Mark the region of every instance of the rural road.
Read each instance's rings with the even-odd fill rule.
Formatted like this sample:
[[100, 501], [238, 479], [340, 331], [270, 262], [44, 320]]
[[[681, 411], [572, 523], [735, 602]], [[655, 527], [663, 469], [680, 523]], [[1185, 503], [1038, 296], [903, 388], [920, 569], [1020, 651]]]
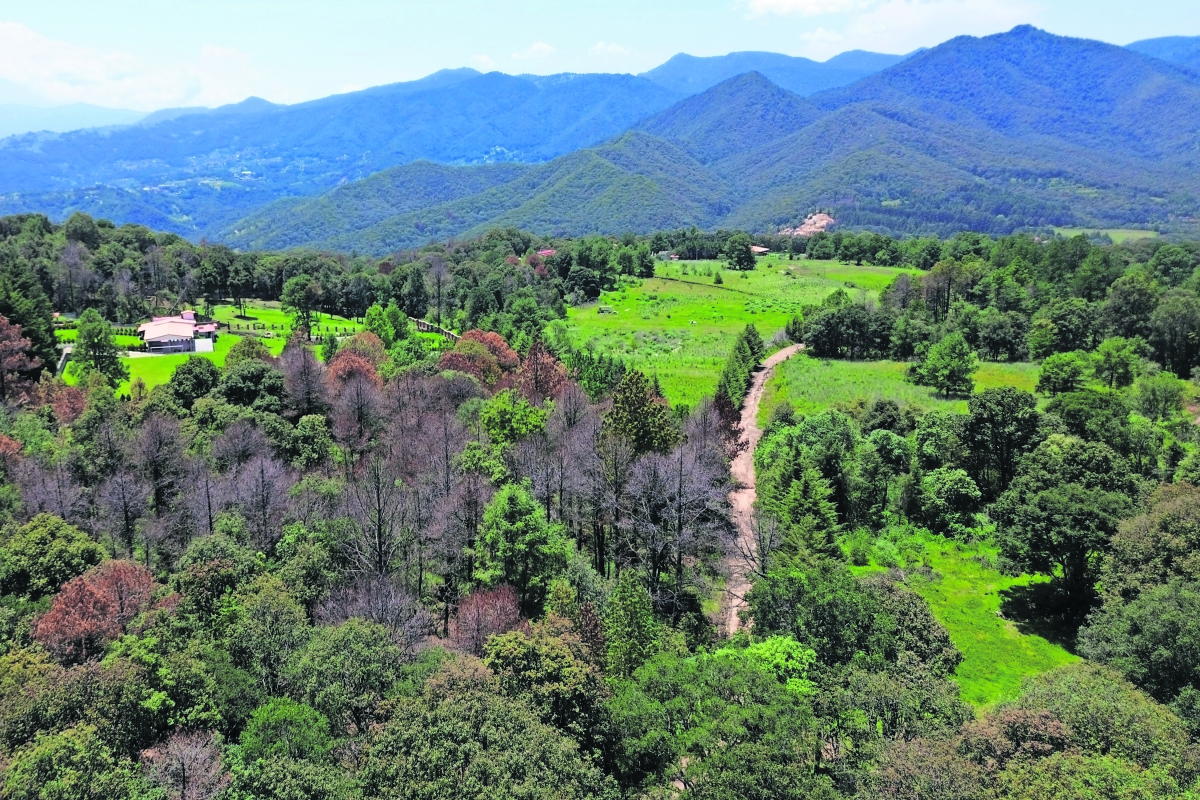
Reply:
[[[770, 379], [775, 367], [801, 350], [803, 345], [796, 344], [783, 349], [769, 356], [754, 377], [744, 402], [741, 420], [744, 441], [748, 445], [731, 464], [731, 472], [738, 486], [729, 496], [732, 509], [732, 517], [738, 532], [740, 551], [749, 553], [754, 547], [751, 522], [756, 493], [756, 481], [754, 465], [754, 450], [762, 435], [762, 430], [757, 427], [757, 417], [766, 382]], [[740, 623], [738, 614], [746, 605], [745, 596], [750, 587], [744, 568], [734, 559], [727, 589], [730, 601], [727, 633], [731, 636], [738, 631]]]

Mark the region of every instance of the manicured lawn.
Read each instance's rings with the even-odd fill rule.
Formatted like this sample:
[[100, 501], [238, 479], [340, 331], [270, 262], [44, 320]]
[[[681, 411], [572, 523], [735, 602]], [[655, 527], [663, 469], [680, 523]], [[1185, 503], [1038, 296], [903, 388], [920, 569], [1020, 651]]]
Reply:
[[[1080, 660], [1065, 648], [1038, 635], [1020, 630], [1019, 625], [1000, 616], [1005, 592], [1046, 580], [1028, 575], [1008, 577], [994, 568], [996, 549], [986, 544], [967, 545], [927, 534], [923, 562], [933, 569], [933, 579], [925, 578], [917, 570], [905, 569], [908, 585], [928, 602], [934, 615], [946, 629], [953, 643], [965, 656], [956, 673], [963, 699], [978, 707], [987, 707], [1017, 696], [1022, 679]], [[880, 569], [873, 566], [853, 569], [860, 573]]]
[[[239, 329], [246, 329], [260, 324], [275, 332], [291, 330], [293, 320], [293, 314], [284, 312], [277, 301], [251, 301], [246, 304], [244, 318], [239, 307], [230, 305], [217, 305], [212, 308], [212, 317], [219, 322], [229, 325], [234, 334]], [[335, 330], [348, 335], [361, 330], [363, 326], [356, 322], [336, 315], [318, 314], [314, 320], [314, 333], [321, 333]]]
[[[678, 262], [659, 265], [656, 278], [617, 291], [604, 293], [597, 304], [568, 310], [568, 327], [573, 343], [622, 357], [630, 366], [658, 376], [667, 398], [673, 403], [693, 404], [713, 391], [736, 336], [748, 323], [753, 323], [768, 342], [806, 304], [816, 303], [839, 287], [861, 296], [874, 296], [903, 270], [845, 265], [834, 262], [799, 261], [772, 258], [760, 260], [756, 271], [741, 273], [729, 271], [718, 261]], [[715, 286], [712, 278], [719, 269], [724, 283]]]
[[[778, 367], [766, 387], [759, 414], [760, 425], [770, 418], [773, 408], [785, 400], [791, 403], [798, 413], [811, 414], [837, 404], [886, 397], [905, 405], [915, 405], [929, 410], [942, 409], [966, 413], [967, 401], [961, 398], [945, 399], [930, 388], [913, 385], [905, 380], [907, 362], [884, 361], [862, 362], [840, 361], [825, 361], [801, 354], [790, 359]], [[1012, 386], [1031, 392], [1036, 384], [1039, 366], [1029, 363], [984, 363], [975, 375], [976, 391], [1003, 386]]]
[[[122, 358], [121, 361], [130, 369], [130, 379], [120, 384], [116, 390], [118, 394], [128, 394], [133, 379], [140, 377], [149, 389], [168, 382], [174, 373], [175, 369], [193, 355], [210, 359], [218, 366], [223, 366], [228, 353], [235, 343], [244, 337], [222, 333], [217, 339], [212, 353], [188, 353], [152, 356], [137, 358]], [[287, 342], [282, 336], [269, 339], [265, 338], [261, 339], [273, 355], [279, 355]], [[76, 383], [76, 378], [68, 373], [63, 379], [69, 384]]]
[[[76, 341], [78, 337], [78, 329], [59, 329], [54, 332], [59, 343], [72, 343]], [[137, 336], [119, 335], [115, 335], [114, 338], [118, 347], [131, 348], [142, 344], [141, 338]]]

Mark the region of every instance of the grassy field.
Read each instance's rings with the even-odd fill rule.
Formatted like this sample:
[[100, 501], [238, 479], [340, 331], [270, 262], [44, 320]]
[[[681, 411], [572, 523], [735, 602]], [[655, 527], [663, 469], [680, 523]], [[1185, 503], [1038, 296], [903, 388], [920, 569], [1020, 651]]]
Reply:
[[[185, 353], [120, 359], [130, 369], [130, 379], [120, 384], [117, 389], [117, 394], [124, 394], [129, 392], [132, 380], [140, 377], [149, 389], [169, 381], [177, 367], [194, 354], [211, 360], [218, 366], [223, 366], [229, 350], [243, 337], [227, 334], [218, 336], [212, 353]], [[281, 337], [262, 339], [272, 354], [277, 356], [281, 353], [287, 341]], [[76, 378], [68, 372], [63, 379], [69, 384], [76, 383]]]
[[1094, 234], [1107, 234], [1115, 244], [1119, 244], [1127, 240], [1143, 238], [1155, 238], [1159, 236], [1158, 231], [1152, 231], [1133, 229], [1097, 229], [1075, 228], [1056, 228], [1055, 232], [1063, 236], [1069, 237], [1081, 234], [1087, 235]]
[[[72, 343], [76, 341], [78, 337], [78, 329], [58, 329], [54, 332], [59, 343]], [[119, 335], [114, 336], [116, 344], [120, 347], [131, 348], [142, 344], [141, 338], [137, 336]]]
[[[278, 301], [248, 301], [245, 308], [246, 316], [241, 316], [241, 308], [230, 305], [214, 305], [211, 311], [213, 319], [228, 325], [236, 333], [238, 329], [245, 329], [253, 325], [265, 325], [267, 330], [283, 331], [290, 330], [293, 320], [293, 314], [284, 312]], [[362, 329], [362, 325], [355, 321], [340, 316], [325, 314], [317, 314], [314, 320], [314, 333], [323, 333], [336, 330], [339, 334], [352, 334]]]
[[[764, 424], [776, 406], [785, 401], [790, 402], [798, 413], [810, 414], [837, 404], [887, 397], [903, 405], [915, 405], [929, 410], [942, 409], [966, 413], [968, 400], [960, 398], [945, 399], [930, 388], [913, 385], [904, 379], [908, 363], [889, 361], [860, 362], [820, 360], [801, 354], [780, 365], [767, 383], [759, 413], [760, 425]], [[1031, 392], [1036, 384], [1039, 366], [1031, 363], [995, 363], [985, 362], [975, 375], [976, 391], [1003, 386], [1011, 386]]]
[[[636, 286], [602, 294], [599, 303], [569, 310], [568, 327], [573, 343], [620, 356], [632, 367], [657, 375], [670, 402], [691, 404], [714, 391], [721, 370], [738, 332], [752, 321], [768, 341], [806, 304], [818, 302], [835, 289], [842, 288], [856, 294], [876, 296], [902, 270], [849, 265], [820, 261], [788, 261], [776, 258], [760, 259], [757, 270], [744, 273], [725, 271], [723, 261], [675, 262], [658, 266], [657, 276]], [[716, 286], [712, 281], [719, 270], [724, 283]]]
[[[1027, 575], [1012, 577], [1004, 575], [995, 568], [996, 549], [988, 544], [966, 545], [929, 534], [918, 545], [924, 548], [917, 555], [932, 571], [932, 577], [923, 577], [919, 571], [905, 570], [908, 585], [926, 599], [933, 613], [964, 657], [956, 672], [963, 699], [978, 707], [985, 708], [1016, 696], [1023, 679], [1077, 661], [1077, 657], [1060, 645], [1034, 633], [1022, 631], [1020, 625], [1001, 616], [1004, 599], [1013, 591], [1046, 579]], [[874, 558], [871, 566], [854, 568], [859, 574], [883, 569]]]

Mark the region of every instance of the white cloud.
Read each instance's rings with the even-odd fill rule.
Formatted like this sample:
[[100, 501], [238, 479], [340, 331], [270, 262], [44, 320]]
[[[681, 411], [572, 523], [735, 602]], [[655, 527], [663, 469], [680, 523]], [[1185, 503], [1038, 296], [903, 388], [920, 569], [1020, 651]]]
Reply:
[[837, 13], [851, 10], [864, 4], [861, 0], [745, 0], [745, 4], [749, 10], [752, 17], [756, 17], [770, 14], [784, 16], [788, 15], [815, 16]]
[[599, 41], [588, 50], [591, 54], [599, 56], [620, 56], [627, 55], [630, 51], [625, 47], [618, 44]]
[[258, 79], [247, 55], [231, 48], [204, 45], [195, 63], [182, 62], [166, 65], [147, 65], [131, 54], [116, 51], [104, 52], [45, 37], [22, 24], [0, 21], [0, 79], [33, 93], [49, 103], [87, 102], [99, 105], [145, 110], [178, 105], [216, 105], [239, 101], [253, 93], [250, 85]]
[[842, 41], [844, 38], [842, 34], [820, 27], [815, 30], [800, 34], [800, 39], [808, 42], [819, 43], [836, 43]]
[[513, 53], [511, 57], [516, 60], [533, 60], [548, 57], [556, 52], [555, 48], [545, 42], [539, 41], [524, 50]]
[[492, 72], [495, 68], [495, 64], [492, 58], [485, 54], [478, 54], [471, 57], [470, 63], [480, 70], [486, 72]]

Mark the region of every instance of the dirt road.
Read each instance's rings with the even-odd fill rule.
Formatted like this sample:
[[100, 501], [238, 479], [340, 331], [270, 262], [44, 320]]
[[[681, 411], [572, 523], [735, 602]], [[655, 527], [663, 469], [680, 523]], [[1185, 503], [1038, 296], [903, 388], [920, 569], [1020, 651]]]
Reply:
[[[751, 526], [751, 516], [756, 496], [756, 482], [753, 457], [755, 448], [762, 434], [756, 423], [760, 404], [766, 383], [773, 373], [774, 367], [796, 354], [803, 345], [793, 345], [775, 353], [766, 359], [761, 370], [754, 375], [751, 387], [745, 399], [741, 419], [744, 440], [749, 446], [732, 462], [731, 471], [739, 487], [729, 495], [733, 520], [737, 528], [742, 551], [750, 553], [753, 546]], [[737, 632], [740, 623], [738, 613], [746, 606], [744, 598], [749, 588], [749, 582], [740, 566], [734, 562], [727, 589], [729, 610], [727, 632], [730, 636]]]

